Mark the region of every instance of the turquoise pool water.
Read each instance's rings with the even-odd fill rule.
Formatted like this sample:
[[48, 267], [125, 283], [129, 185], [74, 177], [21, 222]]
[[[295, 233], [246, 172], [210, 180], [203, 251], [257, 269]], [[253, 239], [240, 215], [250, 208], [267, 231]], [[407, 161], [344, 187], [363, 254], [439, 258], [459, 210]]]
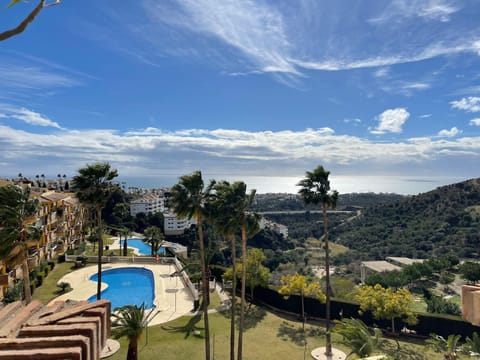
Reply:
[[[108, 288], [101, 292], [101, 298], [110, 300], [112, 304], [112, 310], [118, 307], [126, 305], [135, 305], [140, 306], [144, 301], [146, 309], [154, 307], [153, 303], [155, 295], [154, 290], [154, 280], [152, 271], [142, 268], [119, 268], [102, 271], [102, 282], [108, 283]], [[99, 275], [95, 274], [90, 277], [90, 280], [97, 281]], [[96, 294], [88, 299], [89, 303], [96, 300]]]
[[[128, 247], [132, 247], [138, 249], [139, 253], [142, 255], [151, 255], [151, 247], [149, 244], [138, 238], [132, 238], [127, 240], [127, 245]], [[164, 247], [160, 247], [160, 248], [157, 253], [158, 254], [164, 255], [166, 254], [166, 250]], [[123, 248], [123, 246], [124, 240], [121, 240], [120, 243]]]

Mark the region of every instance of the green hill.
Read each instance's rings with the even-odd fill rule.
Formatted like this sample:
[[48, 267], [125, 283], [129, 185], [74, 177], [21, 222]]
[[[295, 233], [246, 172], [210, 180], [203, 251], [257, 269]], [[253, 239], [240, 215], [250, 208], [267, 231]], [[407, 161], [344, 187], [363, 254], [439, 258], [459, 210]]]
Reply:
[[416, 258], [425, 258], [429, 256], [452, 252], [463, 258], [478, 257], [480, 246], [480, 179], [474, 179], [463, 182], [441, 187], [429, 192], [405, 198], [392, 203], [373, 206], [365, 208], [361, 217], [341, 226], [331, 229], [331, 240], [348, 247], [356, 252], [356, 258], [369, 259], [383, 259], [387, 256], [406, 256]]

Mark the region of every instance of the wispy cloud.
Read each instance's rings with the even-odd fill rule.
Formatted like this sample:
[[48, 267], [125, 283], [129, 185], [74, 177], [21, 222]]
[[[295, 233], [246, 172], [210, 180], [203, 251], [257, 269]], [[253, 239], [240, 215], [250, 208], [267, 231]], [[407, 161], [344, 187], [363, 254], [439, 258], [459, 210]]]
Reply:
[[0, 91], [4, 94], [10, 93], [10, 96], [6, 95], [2, 97], [14, 100], [16, 92], [21, 92], [21, 97], [42, 96], [48, 96], [50, 91], [57, 88], [68, 88], [83, 85], [85, 78], [93, 78], [87, 74], [74, 70], [44, 59], [27, 55], [26, 54], [8, 51], [0, 51]]
[[388, 76], [390, 72], [390, 68], [388, 67], [383, 67], [378, 69], [373, 73], [375, 77], [379, 78], [383, 78]]
[[395, 133], [402, 133], [402, 127], [409, 117], [410, 113], [404, 108], [397, 108], [395, 109], [388, 109], [378, 116], [378, 120], [379, 124], [376, 128], [370, 131], [371, 133], [376, 134], [383, 134], [388, 132]]
[[[387, 6], [371, 2], [362, 6], [371, 19], [369, 23], [355, 16], [344, 17], [351, 6], [337, 2], [329, 5], [307, 1], [294, 2], [278, 0], [273, 2], [256, 0], [235, 1], [193, 0], [167, 0], [160, 2], [152, 0], [141, 0], [142, 13], [135, 7], [129, 22], [120, 21], [115, 9], [108, 9], [107, 16], [123, 26], [122, 41], [110, 29], [110, 21], [100, 25], [92, 24], [90, 33], [101, 34], [96, 39], [121, 52], [138, 58], [143, 63], [158, 64], [159, 56], [177, 56], [189, 61], [209, 61], [220, 65], [222, 73], [236, 76], [268, 73], [281, 82], [289, 84], [306, 75], [308, 70], [331, 71], [366, 68], [379, 68], [373, 75], [380, 78], [388, 76], [392, 65], [422, 61], [437, 57], [461, 53], [479, 53], [479, 27], [464, 28], [444, 27], [433, 28], [423, 23], [417, 23], [416, 19], [447, 21], [463, 8], [452, 1], [428, 0], [403, 1], [397, 0], [389, 2]], [[428, 85], [418, 83], [418, 87], [411, 87], [409, 91], [426, 89]], [[411, 30], [415, 25], [415, 41], [407, 35]], [[398, 19], [406, 19], [405, 23]]]
[[480, 110], [480, 97], [474, 97], [470, 97], [462, 98], [462, 99], [450, 102], [450, 103], [453, 109], [454, 108], [467, 111], [468, 112], [479, 112]]
[[345, 123], [350, 124], [354, 124], [352, 125], [356, 126], [362, 123], [361, 119], [357, 118], [347, 118], [343, 120]]
[[438, 0], [395, 0], [388, 4], [382, 13], [376, 17], [370, 18], [368, 21], [372, 23], [384, 23], [388, 21], [394, 21], [403, 18], [419, 17], [428, 20], [434, 20], [444, 22], [448, 22], [450, 19], [450, 15], [460, 10], [460, 6], [455, 6], [452, 1]]
[[476, 126], [480, 126], [480, 118], [473, 118], [475, 119], [471, 119], [469, 123], [471, 125]]
[[420, 118], [429, 118], [433, 115], [431, 114], [423, 114], [418, 117]]
[[51, 127], [61, 129], [61, 126], [56, 122], [51, 120], [47, 117], [37, 112], [21, 107], [17, 107], [0, 103], [0, 111], [3, 112], [0, 117], [6, 119], [10, 118], [22, 121], [30, 125], [46, 127]]
[[438, 135], [442, 137], [453, 137], [458, 135], [463, 132], [456, 127], [452, 127], [450, 130], [444, 129], [440, 131], [439, 131]]

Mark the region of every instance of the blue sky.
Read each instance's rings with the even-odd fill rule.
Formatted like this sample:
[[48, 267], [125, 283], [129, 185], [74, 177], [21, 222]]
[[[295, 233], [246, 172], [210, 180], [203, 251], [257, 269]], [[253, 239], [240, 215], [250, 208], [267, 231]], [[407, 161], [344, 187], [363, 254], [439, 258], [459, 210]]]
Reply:
[[[423, 177], [455, 176], [461, 178], [479, 177], [480, 155], [480, 5], [479, 1], [415, 0], [378, 1], [332, 0], [328, 1], [204, 0], [64, 1], [60, 5], [45, 8], [23, 34], [0, 43], [0, 176], [66, 173], [71, 176], [84, 164], [108, 160], [123, 176], [162, 175], [178, 176], [199, 169], [212, 174], [249, 175], [300, 176], [320, 164], [340, 176], [380, 175]], [[13, 27], [37, 2], [20, 3], [8, 10], [5, 5], [0, 11], [0, 31]]]

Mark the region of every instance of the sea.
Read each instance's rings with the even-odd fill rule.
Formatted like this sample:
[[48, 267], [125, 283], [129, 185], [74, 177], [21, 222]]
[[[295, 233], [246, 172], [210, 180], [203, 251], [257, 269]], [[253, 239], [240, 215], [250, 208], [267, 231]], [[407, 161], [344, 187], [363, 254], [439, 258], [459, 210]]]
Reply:
[[[353, 193], [393, 193], [405, 195], [414, 195], [430, 191], [442, 186], [464, 181], [468, 179], [463, 177], [427, 177], [405, 176], [337, 176], [330, 175], [330, 185], [332, 190], [337, 190], [340, 194]], [[256, 176], [212, 174], [202, 173], [206, 185], [210, 179], [232, 181], [244, 181], [247, 185], [247, 191], [254, 189], [260, 194], [271, 193], [297, 193], [300, 188], [296, 185], [303, 177], [275, 176]], [[163, 175], [159, 176], [125, 176], [117, 178], [125, 188], [134, 187], [149, 189], [174, 186], [178, 181], [179, 177], [170, 175]]]

